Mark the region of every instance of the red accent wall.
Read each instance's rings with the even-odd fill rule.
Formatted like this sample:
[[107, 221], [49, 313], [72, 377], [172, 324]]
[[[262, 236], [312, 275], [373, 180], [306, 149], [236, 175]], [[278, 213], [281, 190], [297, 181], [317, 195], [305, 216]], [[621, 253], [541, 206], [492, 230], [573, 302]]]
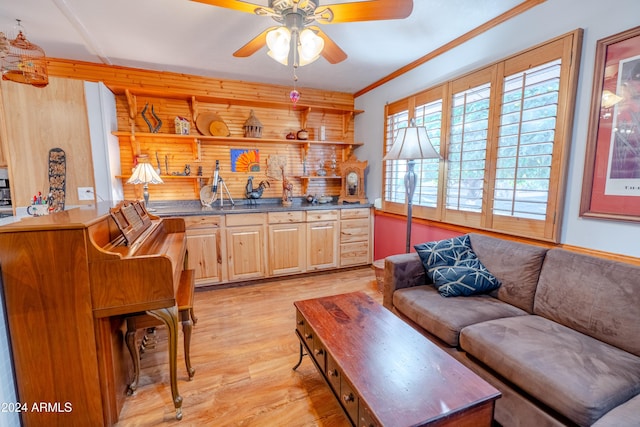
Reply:
[[[382, 259], [388, 256], [400, 253], [404, 253], [406, 248], [406, 220], [403, 218], [390, 217], [385, 215], [375, 215], [374, 230], [374, 260]], [[425, 224], [416, 223], [415, 219], [412, 223], [411, 242], [411, 252], [415, 252], [412, 246], [425, 242], [449, 238], [462, 235], [462, 233], [444, 229]]]

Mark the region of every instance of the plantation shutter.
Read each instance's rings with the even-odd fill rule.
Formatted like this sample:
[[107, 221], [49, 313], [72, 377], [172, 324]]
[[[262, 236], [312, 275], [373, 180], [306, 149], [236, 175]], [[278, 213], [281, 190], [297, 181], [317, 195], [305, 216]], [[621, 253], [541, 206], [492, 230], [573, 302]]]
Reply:
[[[389, 160], [384, 162], [384, 195], [385, 209], [398, 213], [403, 213], [406, 194], [404, 182], [404, 178], [407, 170], [407, 162], [404, 160]], [[383, 157], [389, 152], [391, 148], [398, 129], [407, 127], [409, 123], [409, 110], [396, 108], [392, 105], [387, 105], [388, 112], [386, 122], [386, 127]]]
[[494, 215], [501, 215], [540, 220], [545, 220], [549, 192], [560, 82], [561, 59], [505, 77], [499, 130], [493, 211]]

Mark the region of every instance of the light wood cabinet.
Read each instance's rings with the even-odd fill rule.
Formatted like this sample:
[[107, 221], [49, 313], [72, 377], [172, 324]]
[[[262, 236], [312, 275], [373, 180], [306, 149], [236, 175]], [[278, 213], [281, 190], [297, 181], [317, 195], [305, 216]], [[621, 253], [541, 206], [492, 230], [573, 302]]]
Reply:
[[360, 208], [296, 211], [287, 211], [260, 213], [192, 216], [184, 217], [187, 232], [188, 268], [196, 271], [196, 285], [201, 286], [297, 274], [313, 271], [370, 264], [372, 260], [372, 246], [371, 238], [373, 217], [369, 208]]
[[306, 271], [306, 228], [304, 222], [304, 212], [300, 211], [289, 211], [285, 212], [273, 212], [268, 214], [269, 245], [269, 274], [273, 276], [302, 273]]
[[247, 280], [266, 277], [266, 242], [265, 238], [266, 214], [262, 213], [255, 214], [233, 215], [226, 215], [226, 232], [228, 277], [230, 281]]
[[307, 271], [335, 268], [339, 266], [338, 253], [339, 225], [337, 220], [339, 215], [337, 210], [329, 210], [325, 211], [307, 211], [307, 242], [308, 246], [307, 259]]
[[372, 218], [370, 208], [357, 208], [355, 209], [344, 209], [340, 211], [340, 266], [343, 267], [368, 264], [372, 262], [372, 244], [371, 240]]
[[187, 260], [188, 269], [193, 269], [195, 274], [195, 280], [196, 286], [206, 285], [220, 283], [227, 280], [226, 263], [223, 263], [223, 259], [226, 259], [225, 254], [226, 248], [223, 230], [221, 228], [221, 222], [222, 218], [219, 216], [191, 216], [184, 218], [186, 227], [188, 259]]

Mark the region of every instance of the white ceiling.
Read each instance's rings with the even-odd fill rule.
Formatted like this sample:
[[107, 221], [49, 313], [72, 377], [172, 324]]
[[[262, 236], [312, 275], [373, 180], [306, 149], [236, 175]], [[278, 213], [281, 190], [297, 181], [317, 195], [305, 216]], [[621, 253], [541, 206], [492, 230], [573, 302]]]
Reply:
[[[268, 57], [264, 48], [248, 58], [234, 58], [232, 53], [265, 29], [276, 24], [273, 19], [185, 0], [1, 0], [0, 5], [0, 31], [13, 34], [16, 19], [21, 19], [28, 39], [44, 49], [47, 56], [129, 67], [176, 72], [228, 79], [288, 85], [292, 84], [293, 71]], [[404, 20], [376, 21], [323, 25], [321, 29], [349, 55], [346, 61], [332, 65], [323, 58], [298, 70], [298, 86], [354, 93], [519, 4], [524, 0], [414, 0], [413, 13]], [[325, 0], [321, 4], [345, 3], [345, 0]], [[268, 0], [251, 0], [266, 7]]]

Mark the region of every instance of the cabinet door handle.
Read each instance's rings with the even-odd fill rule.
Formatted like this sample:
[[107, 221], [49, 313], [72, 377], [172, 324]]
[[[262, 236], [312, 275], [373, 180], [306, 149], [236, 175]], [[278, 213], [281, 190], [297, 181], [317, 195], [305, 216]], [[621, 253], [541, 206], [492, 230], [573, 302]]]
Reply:
[[337, 369], [331, 369], [333, 370], [329, 370], [328, 374], [329, 376], [333, 376], [338, 377], [338, 373]]
[[321, 349], [315, 349], [314, 352], [316, 355], [321, 355], [323, 354], [323, 350]]
[[305, 339], [310, 340], [314, 337], [313, 336], [312, 334], [305, 334]]
[[345, 403], [353, 402], [355, 399], [353, 393], [347, 393], [349, 394], [344, 394], [342, 398]]

